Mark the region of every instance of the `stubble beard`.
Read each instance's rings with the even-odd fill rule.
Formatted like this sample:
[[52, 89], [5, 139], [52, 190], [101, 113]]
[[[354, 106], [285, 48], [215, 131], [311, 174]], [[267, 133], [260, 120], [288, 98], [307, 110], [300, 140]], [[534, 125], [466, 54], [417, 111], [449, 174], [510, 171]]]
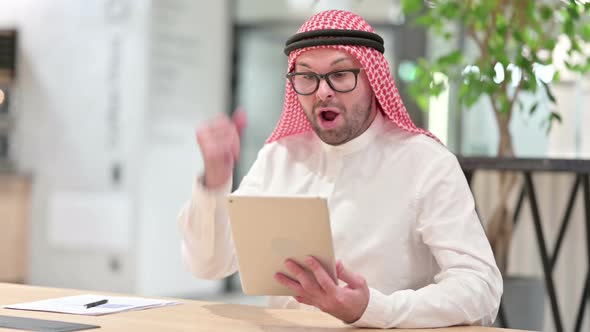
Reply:
[[[345, 107], [341, 105], [326, 104], [322, 103], [314, 106], [313, 112], [305, 112], [306, 116], [311, 124], [314, 131], [323, 142], [332, 145], [341, 145], [357, 137], [365, 131], [368, 127], [367, 123], [372, 113], [372, 101], [370, 101], [368, 106], [364, 107], [355, 103], [351, 112]], [[318, 118], [316, 110], [320, 107], [332, 107], [337, 108], [340, 112], [339, 117], [343, 117], [343, 123], [339, 127], [332, 129], [323, 129], [318, 122]]]

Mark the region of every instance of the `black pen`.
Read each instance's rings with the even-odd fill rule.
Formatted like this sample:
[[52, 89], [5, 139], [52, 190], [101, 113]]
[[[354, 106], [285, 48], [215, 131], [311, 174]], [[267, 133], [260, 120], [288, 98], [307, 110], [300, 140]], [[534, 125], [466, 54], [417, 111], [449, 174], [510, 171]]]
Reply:
[[85, 304], [84, 305], [85, 308], [87, 309], [95, 307], [101, 305], [105, 304], [109, 301], [107, 299], [103, 299], [98, 301]]

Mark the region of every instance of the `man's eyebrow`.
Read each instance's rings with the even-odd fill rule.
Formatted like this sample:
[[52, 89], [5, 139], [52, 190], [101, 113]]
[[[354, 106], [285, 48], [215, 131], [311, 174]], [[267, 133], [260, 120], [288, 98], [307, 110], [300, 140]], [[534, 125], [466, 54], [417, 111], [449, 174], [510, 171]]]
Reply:
[[308, 69], [312, 69], [310, 68], [312, 67], [307, 64], [303, 62], [300, 62], [296, 63], [296, 65], [308, 68]]
[[[330, 65], [331, 66], [333, 66], [341, 62], [346, 61], [348, 61], [352, 60], [347, 57], [342, 57], [333, 61]], [[311, 66], [304, 62], [297, 62], [296, 65], [299, 66], [305, 67], [309, 69], [311, 69]]]
[[333, 66], [343, 61], [345, 61], [350, 60], [350, 59], [346, 57], [341, 57], [343, 58], [339, 58], [335, 60], [331, 63], [331, 66]]

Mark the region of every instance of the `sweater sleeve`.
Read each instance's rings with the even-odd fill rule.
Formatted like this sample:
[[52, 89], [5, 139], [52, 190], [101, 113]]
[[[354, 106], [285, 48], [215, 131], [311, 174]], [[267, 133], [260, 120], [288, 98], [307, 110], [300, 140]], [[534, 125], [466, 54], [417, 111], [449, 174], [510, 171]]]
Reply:
[[[226, 205], [226, 197], [230, 193], [232, 184], [230, 181], [217, 190], [209, 190], [203, 186], [202, 175], [194, 181], [191, 199], [182, 208], [177, 218], [181, 241], [181, 251], [184, 264], [195, 277], [205, 279], [220, 279], [228, 276], [237, 271], [238, 266]], [[261, 191], [261, 184], [264, 176], [262, 152], [258, 156], [250, 170], [241, 183], [238, 191], [243, 194], [254, 194]]]
[[454, 155], [448, 154], [428, 166], [418, 191], [417, 204], [417, 217], [415, 230], [430, 249], [440, 269], [434, 278], [434, 283], [419, 289], [404, 289], [386, 295], [371, 288], [369, 303], [362, 317], [351, 325], [362, 327], [391, 328], [430, 328], [460, 325], [490, 325], [496, 317], [503, 289], [502, 277], [496, 265], [491, 249], [476, 212], [471, 192], [459, 165]]

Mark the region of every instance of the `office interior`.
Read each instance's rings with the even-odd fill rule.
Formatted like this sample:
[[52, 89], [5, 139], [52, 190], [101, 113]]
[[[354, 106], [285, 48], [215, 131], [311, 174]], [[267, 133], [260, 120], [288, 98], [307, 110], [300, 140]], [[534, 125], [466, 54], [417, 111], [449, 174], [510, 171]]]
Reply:
[[[182, 265], [176, 216], [190, 196], [193, 182], [203, 166], [195, 140], [195, 128], [218, 115], [242, 106], [248, 114], [248, 126], [243, 134], [241, 158], [234, 175], [236, 184], [244, 176], [281, 115], [287, 59], [283, 53], [284, 41], [312, 14], [327, 9], [352, 10], [367, 19], [385, 40], [386, 55], [408, 111], [416, 124], [430, 130], [457, 155], [495, 157], [499, 137], [491, 107], [483, 99], [467, 110], [460, 106], [452, 89], [430, 102], [429, 110], [421, 110], [407, 94], [417, 60], [460, 45], [463, 38], [458, 29], [450, 42], [441, 40], [412, 25], [403, 14], [400, 0], [83, 0], [0, 0], [0, 282], [7, 282], [133, 294], [265, 305], [266, 298], [246, 296], [240, 290], [239, 275], [223, 280], [201, 280], [193, 278]], [[522, 95], [521, 101], [528, 106], [542, 99], [535, 114], [515, 113], [510, 126], [517, 158], [590, 160], [590, 76], [569, 75], [562, 67], [546, 69], [561, 71], [561, 81], [553, 85], [558, 104], [553, 107], [545, 96]], [[587, 282], [589, 256], [584, 199], [573, 202], [569, 223], [552, 274], [564, 330], [573, 330]], [[525, 201], [511, 243], [509, 277], [536, 279], [540, 291], [522, 297], [517, 289], [504, 293], [525, 301], [517, 307], [541, 306], [541, 317], [534, 318], [544, 331], [556, 331], [551, 304], [544, 288], [544, 272], [531, 211]], [[575, 174], [541, 172], [534, 175], [538, 204], [549, 249], [554, 247]], [[497, 201], [497, 172], [483, 171], [474, 176], [472, 187], [483, 223]], [[557, 109], [563, 120], [548, 133], [543, 123], [550, 112]], [[590, 305], [585, 305], [581, 331], [590, 331]]]

